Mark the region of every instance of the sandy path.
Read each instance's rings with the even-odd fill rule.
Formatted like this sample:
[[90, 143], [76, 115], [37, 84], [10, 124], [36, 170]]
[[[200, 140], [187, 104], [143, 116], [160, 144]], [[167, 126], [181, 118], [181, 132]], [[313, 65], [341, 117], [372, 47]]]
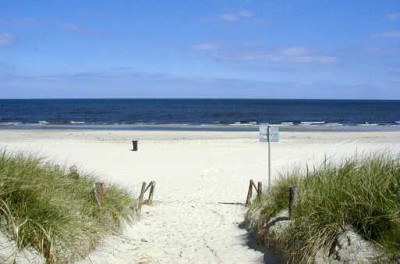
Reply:
[[[160, 263], [260, 263], [265, 262], [272, 263], [267, 255], [252, 245], [245, 230], [239, 228], [239, 224], [243, 219], [245, 207], [234, 203], [244, 203], [248, 179], [262, 180], [266, 185], [266, 146], [258, 142], [256, 132], [188, 132], [88, 131], [0, 131], [0, 145], [11, 150], [22, 150], [41, 153], [66, 164], [76, 163], [84, 170], [94, 172], [100, 177], [127, 187], [137, 194], [141, 182], [155, 180], [157, 184], [155, 197], [156, 205], [143, 208], [140, 221], [125, 229], [123, 235], [109, 237], [103, 241], [88, 259], [78, 263]], [[339, 157], [353, 154], [357, 151], [385, 150], [400, 151], [399, 132], [334, 132], [288, 132], [281, 135], [282, 141], [272, 147], [273, 176], [277, 175], [276, 171], [294, 164], [315, 163], [321, 162], [325, 155]], [[132, 138], [140, 138], [138, 153], [129, 151]]]

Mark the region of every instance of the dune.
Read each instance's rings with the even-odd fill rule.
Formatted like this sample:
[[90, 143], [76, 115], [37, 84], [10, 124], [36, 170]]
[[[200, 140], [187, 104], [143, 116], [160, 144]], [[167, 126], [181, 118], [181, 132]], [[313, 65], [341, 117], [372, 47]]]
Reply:
[[[267, 187], [267, 144], [258, 142], [258, 132], [211, 132], [171, 131], [97, 131], [67, 130], [0, 130], [0, 147], [12, 151], [20, 151], [40, 154], [67, 165], [75, 164], [83, 170], [96, 173], [100, 178], [126, 187], [138, 195], [142, 181], [156, 181], [155, 202], [153, 206], [144, 206], [140, 218], [133, 225], [125, 227], [121, 235], [106, 237], [87, 259], [77, 263], [272, 263], [280, 261], [270, 252], [265, 252], [255, 244], [246, 230], [240, 227], [246, 211], [244, 204], [249, 179], [260, 181]], [[304, 166], [307, 162], [310, 166], [322, 162], [325, 156], [332, 159], [350, 156], [356, 153], [386, 150], [396, 152], [400, 150], [399, 132], [281, 132], [281, 142], [272, 144], [272, 179], [278, 177], [278, 172], [295, 165]], [[131, 142], [134, 138], [139, 140], [137, 152], [131, 151]]]

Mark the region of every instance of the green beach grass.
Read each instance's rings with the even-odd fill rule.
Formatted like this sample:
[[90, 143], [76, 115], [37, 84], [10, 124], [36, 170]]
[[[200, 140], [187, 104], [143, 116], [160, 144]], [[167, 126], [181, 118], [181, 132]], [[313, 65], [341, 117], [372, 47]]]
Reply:
[[104, 199], [100, 207], [95, 201], [92, 188], [96, 180], [92, 176], [83, 174], [77, 171], [67, 172], [56, 165], [36, 156], [9, 154], [3, 151], [0, 155], [0, 232], [13, 239], [19, 249], [32, 247], [45, 256], [48, 263], [64, 263], [83, 258], [93, 249], [101, 238], [108, 234], [116, 233], [120, 228], [121, 222], [130, 222], [135, 215], [137, 205], [127, 191], [107, 183]]
[[345, 160], [340, 163], [322, 165], [318, 168], [309, 172], [307, 177], [305, 170], [295, 169], [281, 175], [280, 179], [259, 199], [254, 202], [250, 210], [260, 210], [260, 214], [256, 222], [257, 229], [262, 229], [263, 225], [272, 217], [288, 208], [288, 190], [290, 186], [297, 186], [298, 192], [298, 201], [292, 223], [277, 242], [285, 257], [292, 263], [307, 262], [314, 256], [318, 249], [324, 248], [329, 249], [333, 245], [335, 238], [347, 228], [351, 227], [365, 239], [371, 241], [383, 250], [391, 259], [400, 253], [400, 166], [399, 157], [387, 154], [375, 154], [359, 158], [355, 157]]

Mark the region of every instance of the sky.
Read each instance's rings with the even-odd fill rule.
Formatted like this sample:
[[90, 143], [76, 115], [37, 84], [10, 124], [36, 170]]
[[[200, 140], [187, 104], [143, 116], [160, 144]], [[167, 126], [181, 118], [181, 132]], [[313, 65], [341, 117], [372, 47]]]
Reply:
[[0, 99], [15, 98], [288, 98], [325, 99], [400, 99], [400, 0], [395, 0], [222, 0], [129, 0], [98, 1], [92, 0], [44, 0], [38, 1], [0, 0]]

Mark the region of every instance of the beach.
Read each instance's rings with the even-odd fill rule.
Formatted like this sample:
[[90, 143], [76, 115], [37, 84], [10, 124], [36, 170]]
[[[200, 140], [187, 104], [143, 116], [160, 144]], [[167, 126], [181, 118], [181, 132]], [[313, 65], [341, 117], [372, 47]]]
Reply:
[[[87, 130], [0, 130], [0, 147], [9, 151], [37, 154], [66, 166], [77, 165], [79, 169], [92, 173], [102, 180], [115, 183], [128, 189], [134, 196], [138, 196], [142, 182], [156, 181], [154, 206], [143, 206], [141, 215], [133, 225], [125, 227], [121, 235], [106, 237], [83, 263], [272, 263], [278, 261], [272, 253], [265, 252], [255, 244], [246, 230], [240, 227], [246, 211], [244, 204], [249, 180], [262, 181], [264, 188], [267, 188], [267, 145], [258, 141], [258, 131], [138, 131]], [[310, 168], [317, 166], [327, 159], [334, 162], [349, 156], [366, 154], [377, 151], [389, 151], [395, 153], [400, 151], [400, 135], [398, 131], [299, 131], [289, 131], [280, 133], [280, 143], [271, 143], [272, 182], [285, 170], [296, 166], [302, 169], [308, 164]], [[133, 140], [138, 140], [138, 151], [131, 151]]]

